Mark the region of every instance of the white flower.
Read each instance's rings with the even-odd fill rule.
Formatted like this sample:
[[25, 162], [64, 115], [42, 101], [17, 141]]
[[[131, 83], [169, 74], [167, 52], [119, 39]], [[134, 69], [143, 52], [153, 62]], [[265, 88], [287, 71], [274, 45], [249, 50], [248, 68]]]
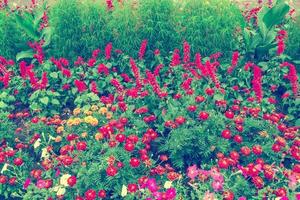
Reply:
[[164, 185], [164, 188], [167, 189], [171, 188], [172, 184], [172, 182], [170, 181], [166, 181]]
[[122, 187], [121, 196], [124, 197], [127, 195], [127, 187], [124, 185], [122, 185]]
[[68, 185], [67, 181], [70, 176], [71, 178], [71, 175], [69, 174], [64, 174], [60, 179], [60, 184], [64, 186], [68, 186]]

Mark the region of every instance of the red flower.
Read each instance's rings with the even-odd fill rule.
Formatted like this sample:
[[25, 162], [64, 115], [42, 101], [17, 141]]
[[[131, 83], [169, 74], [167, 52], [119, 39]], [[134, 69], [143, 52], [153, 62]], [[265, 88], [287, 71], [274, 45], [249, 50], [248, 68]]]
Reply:
[[122, 92], [124, 89], [124, 88], [120, 83], [118, 79], [115, 78], [111, 80], [110, 83], [116, 88], [118, 92]]
[[287, 32], [284, 30], [280, 30], [280, 32], [279, 30], [276, 38], [277, 42], [277, 55], [281, 55], [284, 51], [285, 49], [285, 45], [284, 40], [287, 36]]
[[98, 94], [99, 92], [97, 88], [97, 85], [95, 81], [92, 81], [91, 83], [91, 87], [90, 87], [92, 92], [95, 94]]
[[216, 88], [220, 88], [220, 83], [215, 73], [215, 71], [212, 65], [209, 60], [207, 61], [206, 61], [205, 65], [208, 72], [208, 74], [212, 80], [215, 84]]
[[294, 65], [287, 62], [285, 62], [281, 64], [280, 67], [289, 67], [289, 72], [287, 76], [287, 77], [289, 80], [291, 84], [292, 90], [295, 97], [298, 95], [298, 78], [296, 68]]
[[183, 60], [185, 64], [186, 63], [189, 63], [190, 61], [190, 44], [189, 46], [188, 42], [185, 41], [183, 44], [184, 56]]
[[165, 93], [161, 91], [161, 89], [157, 81], [155, 76], [148, 70], [146, 70], [146, 72], [147, 80], [152, 87], [154, 92], [160, 97], [162, 98], [163, 97], [166, 95]]
[[148, 41], [147, 40], [143, 40], [140, 47], [139, 54], [139, 59], [142, 60], [145, 54], [147, 46]]
[[114, 8], [112, 0], [106, 0], [107, 9], [110, 10], [112, 10]]
[[109, 75], [109, 68], [103, 64], [99, 64], [98, 67], [98, 73], [104, 73], [106, 76]]
[[252, 88], [255, 93], [256, 97], [256, 100], [260, 103], [263, 97], [262, 84], [262, 72], [260, 68], [252, 63], [250, 63], [250, 62], [245, 65], [245, 70], [247, 71], [251, 66], [253, 69], [253, 78], [251, 82], [252, 82]]
[[201, 72], [203, 76], [207, 76], [208, 74], [206, 67], [202, 64], [201, 60], [201, 56], [200, 53], [197, 53], [195, 56], [195, 62], [196, 66]]
[[170, 66], [175, 66], [180, 65], [180, 53], [179, 49], [175, 49], [173, 53], [172, 62], [171, 60]]
[[140, 73], [138, 68], [134, 60], [135, 59], [130, 58], [131, 71], [132, 71], [136, 80], [136, 86], [139, 90], [142, 86], [142, 84], [140, 78]]
[[62, 74], [68, 78], [70, 78], [72, 75], [70, 70], [65, 68], [62, 68]]
[[99, 54], [101, 51], [100, 49], [97, 49], [93, 51], [92, 54], [92, 58], [97, 58]]
[[108, 43], [105, 48], [105, 56], [106, 60], [109, 60], [111, 58], [112, 44], [113, 43]]
[[43, 72], [40, 86], [40, 89], [45, 89], [47, 87], [48, 83], [47, 72]]
[[227, 73], [230, 74], [232, 73], [234, 69], [237, 65], [238, 64], [239, 52], [237, 51], [235, 51], [232, 56], [232, 59], [231, 66], [232, 67], [228, 68]]
[[96, 59], [94, 58], [90, 58], [92, 59], [89, 59], [87, 64], [88, 64], [89, 67], [93, 67], [95, 65], [96, 61]]
[[159, 76], [160, 70], [165, 66], [163, 64], [159, 64], [155, 69], [153, 74], [155, 75], [153, 76]]
[[86, 85], [83, 81], [77, 80], [75, 80], [74, 83], [77, 88], [79, 93], [83, 92], [87, 90], [87, 86]]

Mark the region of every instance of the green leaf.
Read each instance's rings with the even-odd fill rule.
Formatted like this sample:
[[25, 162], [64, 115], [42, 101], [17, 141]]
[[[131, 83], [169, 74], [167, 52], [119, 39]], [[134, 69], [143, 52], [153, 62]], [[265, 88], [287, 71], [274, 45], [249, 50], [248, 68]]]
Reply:
[[295, 122], [295, 126], [300, 126], [300, 119], [297, 119]]
[[7, 104], [2, 101], [0, 101], [0, 108], [2, 109], [8, 106], [7, 105]]
[[30, 49], [30, 50], [23, 51], [19, 52], [16, 56], [16, 60], [19, 61], [22, 59], [27, 58], [33, 58], [34, 53], [33, 50]]
[[47, 97], [42, 97], [44, 98], [40, 98], [40, 102], [44, 104], [44, 105], [48, 105], [49, 101], [49, 98]]
[[58, 73], [56, 72], [51, 72], [50, 75], [50, 77], [55, 79], [58, 78]]
[[269, 29], [275, 25], [277, 25], [281, 23], [284, 20], [285, 16], [288, 12], [290, 7], [289, 6], [284, 0], [277, 0], [276, 4], [264, 15], [263, 20], [267, 28]]
[[16, 21], [19, 27], [24, 30], [26, 34], [34, 40], [37, 41], [39, 40], [39, 33], [34, 29], [33, 20], [32, 16], [28, 13], [24, 13], [24, 17], [22, 17], [18, 14], [15, 15]]
[[51, 103], [55, 105], [59, 105], [61, 103], [56, 99], [52, 99]]

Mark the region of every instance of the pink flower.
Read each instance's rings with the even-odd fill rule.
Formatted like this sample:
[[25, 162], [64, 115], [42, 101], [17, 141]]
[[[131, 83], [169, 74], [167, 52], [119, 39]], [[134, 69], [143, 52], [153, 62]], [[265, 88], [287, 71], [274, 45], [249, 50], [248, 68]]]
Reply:
[[223, 189], [223, 182], [215, 181], [213, 181], [212, 183], [212, 187], [216, 193], [217, 192], [224, 190]]
[[45, 188], [45, 183], [47, 183], [43, 180], [38, 180], [36, 184], [36, 187], [40, 189]]
[[157, 191], [158, 189], [156, 182], [156, 180], [152, 178], [149, 178], [146, 183], [146, 186], [152, 193]]
[[106, 60], [109, 60], [111, 58], [112, 44], [113, 43], [108, 43], [105, 48], [105, 56]]
[[173, 53], [172, 62], [171, 60], [170, 66], [175, 66], [180, 65], [180, 53], [179, 49], [175, 49]]
[[139, 59], [142, 60], [145, 54], [147, 46], [148, 41], [147, 40], [143, 40], [140, 47], [139, 54]]
[[109, 75], [109, 68], [103, 64], [102, 63], [98, 65], [98, 73], [104, 73], [106, 76]]
[[189, 166], [187, 170], [187, 176], [192, 180], [194, 180], [196, 176], [197, 177], [199, 173], [199, 171], [196, 165], [194, 164], [193, 166]]
[[66, 78], [70, 78], [72, 75], [70, 70], [65, 68], [62, 68], [62, 72], [63, 76], [68, 77]]
[[83, 81], [77, 80], [75, 80], [74, 83], [77, 88], [79, 93], [83, 92], [87, 90], [87, 86], [86, 85]]
[[96, 61], [96, 59], [94, 58], [90, 58], [92, 59], [89, 59], [87, 64], [88, 64], [89, 67], [93, 67], [95, 65]]
[[232, 58], [231, 66], [232, 67], [228, 68], [227, 73], [230, 74], [231, 74], [237, 65], [238, 64], [239, 52], [237, 51], [233, 53]]
[[184, 55], [183, 62], [185, 63], [189, 63], [190, 61], [190, 47], [189, 43], [185, 41], [183, 44]]
[[292, 89], [293, 93], [295, 97], [298, 95], [298, 78], [296, 68], [294, 65], [287, 62], [285, 62], [281, 64], [280, 67], [289, 67], [289, 74], [287, 76], [288, 80], [289, 79]]
[[45, 89], [47, 87], [48, 83], [47, 72], [43, 72], [42, 77], [41, 84], [40, 85], [40, 89]]
[[95, 81], [92, 81], [91, 83], [91, 87], [90, 85], [91, 90], [94, 94], [98, 94], [99, 92], [97, 88], [97, 85]]
[[27, 178], [24, 183], [23, 186], [24, 189], [26, 190], [30, 184], [31, 183], [31, 179], [29, 178]]
[[210, 191], [206, 191], [204, 195], [203, 200], [215, 200], [214, 193], [210, 193]]
[[203, 76], [207, 76], [208, 74], [206, 67], [202, 64], [200, 52], [199, 54], [198, 52], [195, 56], [195, 63], [197, 68], [201, 71], [202, 75]]
[[160, 50], [159, 49], [155, 49], [154, 54], [155, 55], [157, 56], [160, 55]]
[[140, 78], [140, 73], [138, 68], [134, 60], [135, 59], [130, 58], [131, 71], [133, 72], [136, 82], [136, 86], [139, 90], [142, 86], [142, 84]]
[[168, 200], [172, 200], [176, 198], [176, 189], [174, 188], [171, 188], [167, 189], [165, 193]]

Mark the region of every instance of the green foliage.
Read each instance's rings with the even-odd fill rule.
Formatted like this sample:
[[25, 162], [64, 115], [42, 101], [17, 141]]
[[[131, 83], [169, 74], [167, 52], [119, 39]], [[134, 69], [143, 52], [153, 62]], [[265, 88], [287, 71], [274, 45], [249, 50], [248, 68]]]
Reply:
[[180, 27], [179, 31], [183, 40], [185, 40], [189, 42], [192, 48], [193, 52], [199, 52], [204, 55], [208, 55], [216, 52], [221, 51], [225, 54], [235, 49], [236, 49], [237, 41], [233, 39], [237, 28], [240, 24], [243, 18], [238, 8], [227, 0], [197, 1], [199, 0], [188, 0], [183, 3], [178, 11]]
[[290, 26], [288, 29], [288, 37], [286, 47], [287, 45], [287, 54], [291, 56], [292, 58], [297, 59], [299, 60], [300, 56], [300, 20], [300, 16], [298, 16], [296, 20], [297, 21], [293, 21], [289, 24]]
[[24, 36], [20, 29], [17, 25], [16, 21], [14, 19], [14, 15], [8, 13], [4, 10], [0, 10], [0, 55], [7, 58], [14, 58], [16, 54], [24, 48], [26, 47], [27, 37]]
[[277, 45], [276, 39], [278, 28], [277, 26], [281, 24], [284, 21], [285, 17], [289, 10], [289, 6], [286, 2], [282, 0], [278, 0], [275, 5], [271, 8], [264, 6], [258, 14], [257, 23], [253, 25], [252, 29], [249, 29], [249, 27], [244, 27], [243, 34], [244, 41], [245, 45], [246, 55], [248, 59], [265, 60], [269, 59], [270, 55], [270, 51], [276, 47]]
[[115, 6], [114, 10], [110, 13], [110, 18], [108, 22], [109, 32], [110, 30], [112, 35], [113, 41], [112, 39], [113, 45], [114, 47], [122, 50], [123, 51], [132, 55], [136, 54], [140, 44], [140, 41], [144, 38], [142, 38], [138, 35], [138, 31], [141, 27], [138, 23], [138, 15], [136, 9], [133, 8], [133, 2], [131, 1], [127, 1], [127, 2], [121, 5], [115, 5]]
[[81, 40], [83, 43], [83, 56], [87, 58], [91, 55], [92, 51], [98, 48], [103, 49], [107, 43], [111, 41], [110, 32], [108, 27], [108, 23], [107, 23], [110, 18], [110, 13], [106, 12], [106, 8], [103, 2], [86, 0], [84, 1], [80, 1], [78, 6], [80, 11], [82, 24], [82, 36]]
[[139, 20], [140, 26], [138, 31], [141, 39], [148, 39], [149, 48], [153, 51], [158, 48], [163, 52], [167, 53], [182, 44], [179, 38], [179, 34], [177, 32], [176, 27], [176, 23], [175, 18], [177, 13], [176, 10], [175, 5], [172, 1], [166, 0], [144, 0], [140, 2], [138, 9]]
[[69, 58], [76, 59], [77, 55], [84, 55], [84, 44], [82, 40], [83, 32], [83, 23], [81, 17], [81, 13], [78, 7], [76, 0], [60, 0], [55, 3], [49, 13], [49, 18], [50, 26], [53, 27], [53, 33], [51, 48], [51, 55], [58, 57], [64, 57]]

